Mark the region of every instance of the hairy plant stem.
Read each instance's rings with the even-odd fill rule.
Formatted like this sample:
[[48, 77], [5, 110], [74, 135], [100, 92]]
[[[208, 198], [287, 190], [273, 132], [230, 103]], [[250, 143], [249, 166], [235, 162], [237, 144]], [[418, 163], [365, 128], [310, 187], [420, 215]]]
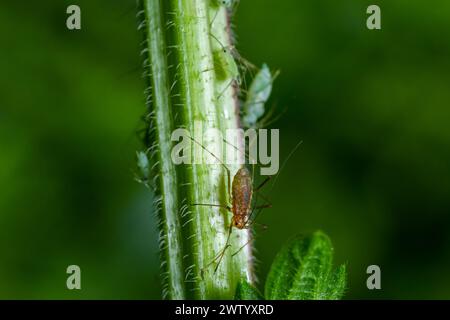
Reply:
[[170, 161], [172, 144], [170, 139], [173, 129], [172, 107], [170, 97], [170, 88], [166, 50], [166, 42], [164, 38], [165, 27], [163, 23], [161, 2], [157, 0], [145, 0], [142, 7], [145, 17], [144, 24], [146, 37], [145, 42], [144, 53], [147, 52], [146, 70], [147, 80], [152, 90], [152, 94], [147, 97], [153, 123], [154, 137], [154, 150], [157, 159], [158, 169], [157, 175], [159, 184], [157, 187], [159, 196], [156, 202], [158, 209], [159, 217], [160, 246], [162, 261], [163, 295], [175, 299], [186, 299], [182, 253], [181, 220], [179, 216], [179, 207], [177, 173], [174, 164]]
[[[161, 195], [160, 226], [163, 266], [167, 297], [173, 299], [232, 299], [239, 281], [253, 282], [251, 246], [248, 242], [250, 231], [233, 229], [230, 247], [226, 252], [216, 272], [213, 261], [225, 246], [232, 213], [222, 208], [190, 205], [195, 203], [228, 205], [231, 201], [228, 194], [226, 170], [219, 164], [199, 164], [174, 166], [170, 152], [171, 145], [170, 132], [174, 127], [185, 128], [198, 141], [207, 146], [214, 142], [210, 136], [204, 136], [193, 128], [202, 127], [203, 133], [212, 128], [220, 130], [225, 138], [225, 130], [239, 128], [236, 79], [231, 75], [218, 79], [213, 53], [231, 45], [228, 9], [214, 1], [206, 0], [142, 0], [146, 35], [145, 41], [149, 56], [153, 102], [150, 106], [152, 122], [155, 129], [155, 148], [158, 155], [156, 165], [159, 177], [158, 191]], [[175, 49], [170, 58], [176, 68], [170, 71], [167, 61], [167, 53]], [[239, 167], [239, 165], [227, 165], [231, 172], [231, 180]], [[175, 113], [180, 115], [175, 122]], [[236, 255], [232, 255], [246, 244]]]

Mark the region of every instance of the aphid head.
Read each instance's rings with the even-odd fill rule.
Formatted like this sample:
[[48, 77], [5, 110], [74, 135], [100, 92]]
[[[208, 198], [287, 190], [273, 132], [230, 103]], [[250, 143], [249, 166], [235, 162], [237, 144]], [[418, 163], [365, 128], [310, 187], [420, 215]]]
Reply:
[[214, 0], [213, 2], [217, 7], [217, 5], [221, 5], [227, 8], [231, 8], [233, 7], [236, 0]]
[[232, 8], [236, 5], [237, 5], [238, 0], [237, 2], [237, 0], [222, 0], [222, 5], [226, 7], [231, 9]]
[[222, 5], [228, 8], [232, 6], [234, 1], [235, 0], [219, 0]]
[[244, 229], [246, 226], [246, 219], [245, 221], [244, 217], [238, 216], [234, 216], [232, 220], [232, 222], [233, 226], [239, 229]]

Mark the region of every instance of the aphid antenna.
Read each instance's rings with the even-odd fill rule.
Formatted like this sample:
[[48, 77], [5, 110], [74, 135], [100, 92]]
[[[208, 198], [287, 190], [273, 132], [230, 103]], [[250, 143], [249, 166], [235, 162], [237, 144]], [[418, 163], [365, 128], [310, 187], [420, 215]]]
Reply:
[[228, 195], [230, 198], [231, 200], [231, 173], [229, 169], [221, 159], [220, 159], [199, 142], [193, 138], [194, 137], [189, 136], [190, 139], [201, 147], [218, 161], [221, 166], [226, 170], [227, 174], [227, 179], [228, 187], [227, 185], [228, 191]]
[[[239, 148], [231, 143], [225, 139], [222, 139], [225, 143], [231, 146], [237, 150], [238, 152], [242, 152], [248, 160], [250, 164], [250, 157], [249, 153], [244, 150], [239, 149]], [[252, 183], [254, 180], [255, 165], [257, 164], [257, 160], [258, 159], [252, 159], [256, 164], [254, 163], [252, 163]], [[250, 141], [249, 148], [257, 140], [256, 139], [252, 141]]]
[[275, 185], [280, 174], [286, 165], [289, 160], [297, 150], [303, 142], [301, 139], [291, 151], [287, 158], [286, 158], [277, 174], [275, 176], [274, 181], [269, 192], [270, 193], [273, 189]]
[[[256, 198], [259, 197], [263, 198], [267, 203], [267, 204], [259, 206], [260, 207], [254, 207], [254, 208], [249, 216], [248, 220], [252, 223], [255, 223], [254, 222], [262, 211], [263, 209], [268, 208], [272, 206], [271, 202], [265, 197], [262, 193], [258, 192], [261, 188], [273, 178], [273, 176], [268, 176], [254, 191], [256, 194]], [[289, 160], [303, 142], [301, 139], [291, 151], [287, 158], [286, 158], [277, 174], [275, 176], [273, 182], [269, 191], [270, 194], [272, 191], [277, 181], [278, 177], [286, 165]], [[254, 217], [253, 214], [254, 210], [259, 210], [255, 213]]]
[[216, 99], [219, 100], [220, 100], [220, 99], [223, 95], [230, 87], [233, 83], [234, 80], [235, 82], [235, 79], [232, 79], [226, 86], [222, 91], [217, 97]]

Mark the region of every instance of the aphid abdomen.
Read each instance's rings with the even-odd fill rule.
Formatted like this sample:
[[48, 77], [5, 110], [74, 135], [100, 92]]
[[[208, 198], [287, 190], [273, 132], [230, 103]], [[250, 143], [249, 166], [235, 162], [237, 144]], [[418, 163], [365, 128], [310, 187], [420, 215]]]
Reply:
[[247, 168], [243, 167], [244, 168], [239, 169], [233, 179], [232, 188], [232, 202], [233, 220], [236, 227], [242, 229], [244, 228], [247, 222], [251, 204], [253, 190], [251, 177], [249, 172]]
[[225, 49], [220, 49], [222, 50], [217, 50], [213, 52], [213, 60], [215, 72], [216, 76], [219, 81], [224, 81], [230, 78], [236, 80], [239, 76], [239, 71], [236, 63], [233, 57], [229, 51]]

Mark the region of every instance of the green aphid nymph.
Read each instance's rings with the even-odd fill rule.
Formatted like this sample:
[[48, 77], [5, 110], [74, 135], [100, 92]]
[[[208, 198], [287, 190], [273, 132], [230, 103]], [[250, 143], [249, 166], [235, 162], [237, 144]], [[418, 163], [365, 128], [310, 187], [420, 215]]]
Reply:
[[226, 49], [222, 49], [213, 52], [214, 68], [217, 80], [222, 81], [229, 80], [229, 79], [233, 80], [237, 80], [239, 77], [239, 72], [238, 67], [231, 53]]

